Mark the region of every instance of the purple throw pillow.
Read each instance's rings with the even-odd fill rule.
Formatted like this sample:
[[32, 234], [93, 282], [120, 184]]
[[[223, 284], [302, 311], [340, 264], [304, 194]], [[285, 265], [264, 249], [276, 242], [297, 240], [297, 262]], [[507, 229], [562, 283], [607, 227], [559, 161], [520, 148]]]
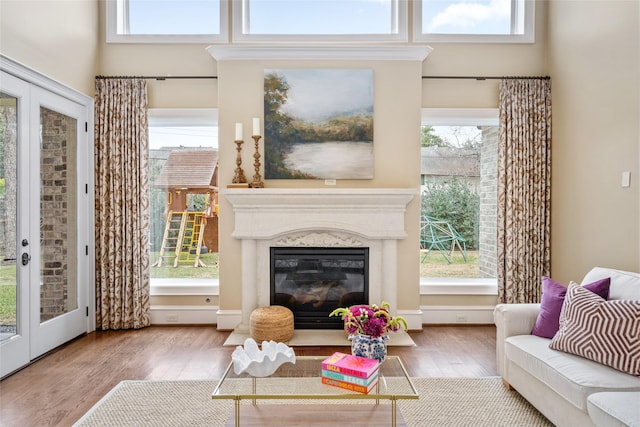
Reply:
[[[562, 308], [567, 290], [567, 287], [548, 277], [542, 277], [542, 293], [540, 310], [531, 334], [545, 338], [553, 338], [559, 329], [559, 321]], [[589, 284], [582, 286], [604, 299], [608, 299], [610, 284], [610, 278], [605, 278]]]

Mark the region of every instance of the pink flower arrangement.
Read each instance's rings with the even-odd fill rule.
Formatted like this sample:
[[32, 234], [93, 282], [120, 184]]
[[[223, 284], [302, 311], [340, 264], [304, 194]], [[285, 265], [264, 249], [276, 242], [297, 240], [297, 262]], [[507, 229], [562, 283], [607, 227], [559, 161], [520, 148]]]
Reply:
[[389, 312], [390, 307], [388, 303], [382, 302], [380, 306], [375, 304], [367, 305], [356, 305], [346, 308], [338, 308], [331, 312], [329, 316], [341, 316], [345, 325], [345, 329], [350, 335], [361, 334], [370, 336], [374, 338], [380, 337], [391, 332], [397, 332], [401, 326], [406, 330], [408, 327], [406, 320], [402, 317], [398, 316], [394, 317]]

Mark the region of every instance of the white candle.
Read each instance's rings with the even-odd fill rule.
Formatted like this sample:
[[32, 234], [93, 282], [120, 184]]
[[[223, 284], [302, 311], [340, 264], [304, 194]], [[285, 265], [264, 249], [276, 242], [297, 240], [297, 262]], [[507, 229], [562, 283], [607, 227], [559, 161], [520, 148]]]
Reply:
[[255, 136], [260, 135], [260, 119], [258, 118], [253, 118], [253, 135]]
[[243, 127], [242, 123], [236, 123], [236, 129], [235, 136], [235, 140], [238, 141], [242, 140]]

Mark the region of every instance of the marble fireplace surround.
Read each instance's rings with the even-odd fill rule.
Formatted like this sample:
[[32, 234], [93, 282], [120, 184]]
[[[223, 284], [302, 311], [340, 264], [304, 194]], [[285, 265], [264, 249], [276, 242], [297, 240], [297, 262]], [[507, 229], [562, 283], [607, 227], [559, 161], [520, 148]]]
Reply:
[[232, 237], [241, 240], [242, 300], [241, 321], [236, 330], [248, 330], [250, 312], [255, 308], [270, 305], [270, 247], [369, 247], [369, 300], [374, 302], [387, 301], [395, 312], [397, 305], [397, 241], [406, 238], [405, 215], [407, 205], [417, 194], [417, 190], [406, 188], [344, 189], [277, 189], [258, 189], [227, 189], [222, 191], [222, 196], [232, 205], [235, 224]]

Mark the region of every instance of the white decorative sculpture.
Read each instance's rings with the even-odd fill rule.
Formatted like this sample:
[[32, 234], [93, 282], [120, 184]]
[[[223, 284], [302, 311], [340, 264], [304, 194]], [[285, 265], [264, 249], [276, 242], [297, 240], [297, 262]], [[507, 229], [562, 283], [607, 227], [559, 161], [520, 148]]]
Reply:
[[295, 354], [292, 348], [283, 343], [277, 343], [273, 341], [262, 341], [262, 350], [260, 350], [256, 341], [251, 338], [247, 338], [244, 344], [244, 348], [238, 345], [232, 354], [235, 375], [245, 372], [255, 377], [265, 377], [274, 373], [278, 367], [287, 362], [295, 364]]

